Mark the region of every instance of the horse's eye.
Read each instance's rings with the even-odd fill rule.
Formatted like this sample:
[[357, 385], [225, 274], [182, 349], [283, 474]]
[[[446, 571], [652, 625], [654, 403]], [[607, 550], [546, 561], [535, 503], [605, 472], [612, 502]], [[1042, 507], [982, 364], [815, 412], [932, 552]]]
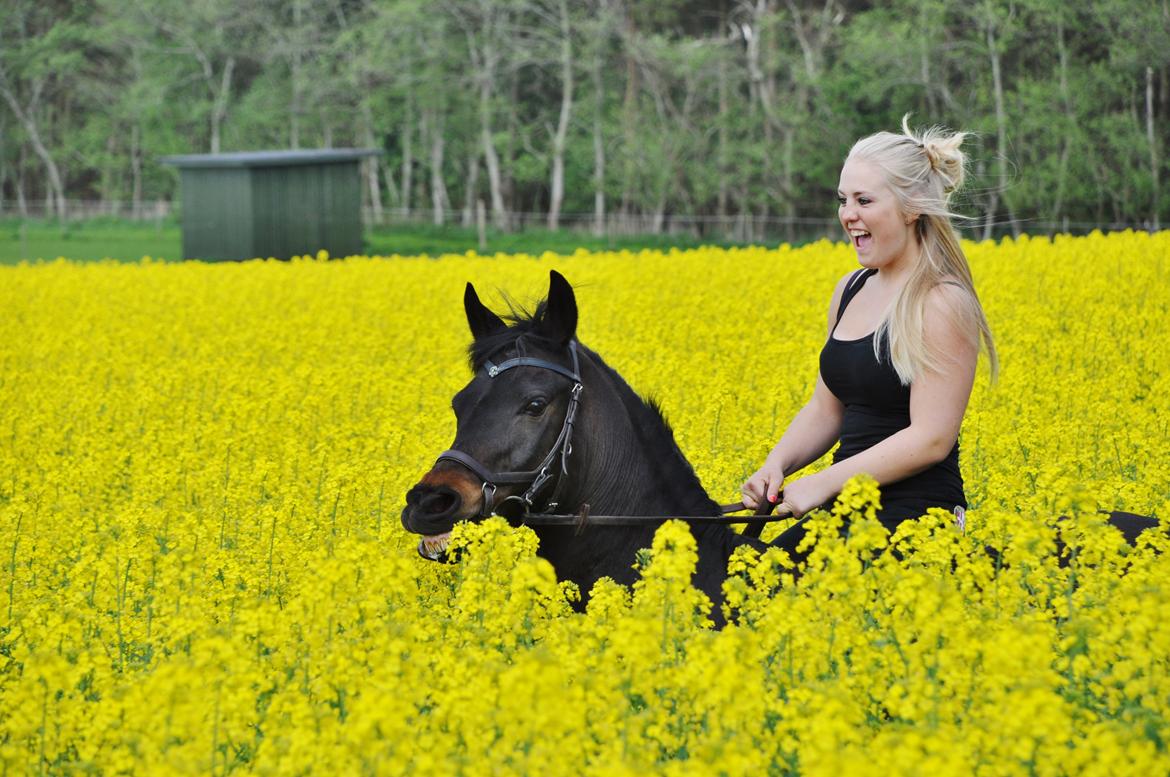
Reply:
[[522, 410], [523, 413], [533, 416], [539, 416], [544, 412], [548, 405], [548, 401], [542, 397], [538, 397], [529, 400]]

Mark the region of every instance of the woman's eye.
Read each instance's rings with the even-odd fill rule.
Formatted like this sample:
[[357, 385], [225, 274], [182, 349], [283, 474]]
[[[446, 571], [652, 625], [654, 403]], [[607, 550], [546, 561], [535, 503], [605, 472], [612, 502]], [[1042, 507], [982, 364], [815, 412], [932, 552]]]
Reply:
[[547, 400], [543, 398], [534, 398], [525, 405], [522, 412], [529, 415], [538, 416], [544, 412], [548, 404]]
[[862, 205], [866, 205], [870, 203], [872, 201], [868, 198], [863, 197], [858, 199], [859, 204]]
[[837, 199], [839, 205], [843, 206], [846, 204], [846, 200], [843, 196], [838, 196]]

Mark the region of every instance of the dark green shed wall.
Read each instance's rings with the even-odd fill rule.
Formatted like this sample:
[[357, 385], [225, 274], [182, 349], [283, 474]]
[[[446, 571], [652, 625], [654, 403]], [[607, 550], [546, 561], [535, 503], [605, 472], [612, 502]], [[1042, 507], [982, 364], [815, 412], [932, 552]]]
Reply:
[[361, 199], [359, 168], [356, 162], [308, 166], [260, 168], [253, 169], [251, 203], [254, 232], [253, 249], [261, 251], [261, 257], [273, 256], [280, 258], [315, 252], [322, 248], [339, 257], [360, 253], [362, 249]]
[[244, 259], [256, 256], [253, 238], [253, 217], [251, 184], [252, 172], [245, 168], [208, 168], [204, 169], [182, 169], [181, 179], [183, 202], [182, 217], [183, 250], [184, 258], [227, 259]]
[[298, 255], [315, 254], [323, 248], [336, 258], [357, 254], [363, 250], [361, 207], [360, 159], [381, 153], [373, 150], [333, 149], [317, 151], [252, 152], [167, 157], [161, 161], [181, 168], [183, 245], [185, 259], [236, 260], [273, 257], [283, 259]]

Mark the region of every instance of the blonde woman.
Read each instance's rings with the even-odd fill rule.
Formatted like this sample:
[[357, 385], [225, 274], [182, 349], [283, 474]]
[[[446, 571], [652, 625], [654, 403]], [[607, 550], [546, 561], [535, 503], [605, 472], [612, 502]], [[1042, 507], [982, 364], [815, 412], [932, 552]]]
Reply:
[[[889, 528], [934, 506], [955, 511], [961, 522], [966, 503], [959, 463], [958, 436], [973, 384], [980, 343], [986, 348], [993, 376], [998, 366], [992, 336], [952, 221], [949, 198], [962, 185], [966, 159], [960, 148], [964, 135], [934, 128], [912, 133], [904, 118], [902, 134], [881, 132], [859, 140], [849, 152], [840, 175], [837, 213], [862, 267], [838, 281], [828, 308], [828, 337], [820, 355], [820, 370], [812, 398], [795, 416], [760, 468], [742, 485], [743, 502], [750, 508], [765, 500], [777, 505], [777, 514], [800, 517], [818, 506], [830, 505], [850, 477], [865, 472], [879, 481], [883, 498], [879, 518]], [[787, 483], [785, 477], [819, 458], [839, 441], [832, 465], [821, 471]], [[780, 547], [795, 547], [804, 530], [799, 524], [776, 541]]]

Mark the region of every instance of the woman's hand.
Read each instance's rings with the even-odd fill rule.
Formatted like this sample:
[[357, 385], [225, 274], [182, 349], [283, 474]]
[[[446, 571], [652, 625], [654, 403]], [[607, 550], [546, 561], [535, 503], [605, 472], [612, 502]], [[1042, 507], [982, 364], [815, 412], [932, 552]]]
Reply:
[[817, 508], [835, 495], [831, 493], [826, 493], [816, 473], [800, 478], [785, 486], [783, 493], [783, 498], [777, 507], [776, 514], [781, 517], [790, 516], [800, 518], [810, 511]]
[[776, 503], [779, 492], [783, 486], [784, 480], [784, 473], [781, 464], [770, 457], [765, 462], [741, 487], [742, 502], [746, 508], [754, 510], [765, 501], [772, 504]]

